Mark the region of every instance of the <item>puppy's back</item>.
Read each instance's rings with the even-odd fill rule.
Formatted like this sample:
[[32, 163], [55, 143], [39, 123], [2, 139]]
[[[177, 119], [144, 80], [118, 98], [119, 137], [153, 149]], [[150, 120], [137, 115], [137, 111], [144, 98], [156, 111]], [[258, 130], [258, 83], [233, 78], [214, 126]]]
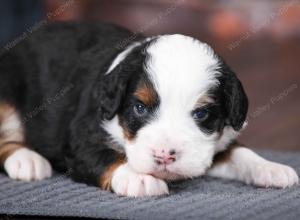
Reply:
[[82, 106], [80, 104], [83, 94], [101, 72], [105, 72], [103, 69], [110, 64], [111, 59], [124, 47], [132, 34], [127, 30], [113, 25], [100, 23], [87, 23], [78, 22], [74, 23], [61, 23], [46, 25], [30, 33], [28, 31], [26, 37], [12, 47], [6, 49], [0, 56], [0, 107], [8, 104], [14, 108], [19, 115], [21, 122], [24, 127], [26, 141], [30, 146], [41, 154], [59, 161], [63, 158], [63, 149], [68, 143], [68, 131], [70, 123]]

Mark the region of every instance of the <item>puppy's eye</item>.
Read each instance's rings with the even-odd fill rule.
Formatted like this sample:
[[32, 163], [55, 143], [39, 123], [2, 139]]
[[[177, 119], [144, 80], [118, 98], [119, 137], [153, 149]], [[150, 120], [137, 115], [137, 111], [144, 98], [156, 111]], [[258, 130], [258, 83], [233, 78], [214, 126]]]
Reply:
[[134, 109], [133, 107], [135, 113], [139, 116], [143, 116], [147, 114], [148, 113], [148, 109], [145, 105], [141, 103], [138, 103], [134, 105]]
[[195, 120], [202, 121], [206, 119], [208, 115], [208, 111], [206, 109], [200, 108], [198, 108], [194, 110], [193, 113], [193, 117]]

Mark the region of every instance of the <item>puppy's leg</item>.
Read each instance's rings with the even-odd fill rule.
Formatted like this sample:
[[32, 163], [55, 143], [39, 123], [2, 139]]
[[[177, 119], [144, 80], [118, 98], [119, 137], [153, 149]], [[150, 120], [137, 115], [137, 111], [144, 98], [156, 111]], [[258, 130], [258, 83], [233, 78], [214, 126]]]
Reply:
[[0, 164], [11, 178], [16, 179], [28, 181], [33, 180], [40, 180], [51, 176], [52, 170], [50, 165], [48, 161], [40, 155], [32, 150], [28, 149], [24, 143], [24, 131], [19, 116], [15, 110], [14, 107], [6, 103], [1, 103], [0, 106]]
[[230, 179], [234, 179], [242, 181], [248, 184], [252, 184], [263, 187], [275, 187], [282, 188], [289, 187], [293, 185], [298, 184], [299, 180], [298, 176], [294, 169], [288, 166], [281, 164], [269, 161], [261, 157], [255, 153], [253, 151], [242, 146], [232, 146], [224, 152], [217, 154], [215, 158], [213, 166], [208, 170], [208, 175], [212, 176]]
[[78, 181], [87, 183], [99, 186], [102, 190], [112, 191], [119, 195], [124, 196], [138, 197], [145, 196], [150, 196], [168, 194], [168, 188], [165, 182], [150, 175], [135, 172], [126, 162], [125, 156], [106, 146], [100, 144], [93, 146], [87, 144], [80, 150], [80, 154], [74, 155], [72, 159], [68, 160], [68, 169], [73, 171], [71, 173], [72, 178]]
[[[109, 147], [110, 142], [106, 143], [105, 140], [108, 134], [104, 133], [103, 134], [95, 129], [96, 133], [91, 133], [87, 128], [88, 126], [93, 127], [91, 123], [95, 122], [94, 117], [90, 116], [92, 118], [86, 118], [77, 121], [72, 124], [73, 125], [71, 129], [72, 133], [70, 154], [67, 161], [67, 165], [73, 179], [77, 181], [83, 182], [97, 186], [104, 190], [110, 190], [122, 196], [129, 196], [136, 197], [168, 194], [168, 189], [167, 185], [164, 181], [147, 174], [138, 173], [127, 164], [126, 157], [123, 153], [117, 151]], [[94, 141], [91, 137], [100, 137], [100, 139]], [[98, 126], [96, 123], [95, 127]]]
[[119, 195], [126, 196], [134, 197], [149, 196], [154, 196], [168, 194], [169, 192], [166, 182], [150, 175], [137, 173], [127, 164], [125, 164], [116, 169], [112, 175], [111, 180], [111, 187], [113, 191]]

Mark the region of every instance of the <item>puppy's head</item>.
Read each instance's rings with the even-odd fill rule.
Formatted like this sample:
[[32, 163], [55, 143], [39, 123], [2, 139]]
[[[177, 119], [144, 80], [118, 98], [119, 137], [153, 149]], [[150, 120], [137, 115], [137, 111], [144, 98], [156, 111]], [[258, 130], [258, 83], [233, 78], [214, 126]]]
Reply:
[[111, 136], [113, 140], [124, 147], [128, 162], [132, 168], [139, 172], [151, 174], [166, 179], [172, 179], [180, 177], [192, 177], [202, 175], [211, 164], [214, 154], [224, 149], [229, 142], [236, 138], [245, 121], [248, 106], [248, 102], [241, 83], [229, 68], [214, 52], [208, 45], [190, 37], [179, 35], [165, 35], [142, 42], [134, 43], [116, 57], [107, 71], [101, 90], [100, 101], [100, 110], [103, 117], [103, 127]]

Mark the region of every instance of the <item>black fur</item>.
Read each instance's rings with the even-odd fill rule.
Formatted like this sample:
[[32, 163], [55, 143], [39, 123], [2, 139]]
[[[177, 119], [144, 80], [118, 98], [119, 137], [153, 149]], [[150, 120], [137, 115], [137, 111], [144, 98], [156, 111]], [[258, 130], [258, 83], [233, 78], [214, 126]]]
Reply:
[[218, 78], [219, 82], [219, 85], [209, 91], [209, 95], [213, 98], [215, 102], [205, 107], [209, 114], [208, 118], [204, 121], [199, 124], [200, 128], [204, 131], [208, 133], [212, 133], [216, 131], [221, 132], [226, 125], [232, 126], [234, 130], [239, 131], [242, 127], [246, 119], [248, 108], [248, 99], [241, 83], [234, 73], [222, 59], [218, 57], [220, 61], [219, 68], [216, 70], [221, 74]]
[[127, 92], [119, 111], [119, 117], [121, 126], [129, 132], [131, 136], [135, 136], [140, 128], [144, 126], [148, 121], [155, 117], [155, 114], [160, 102], [158, 94], [155, 93], [155, 100], [150, 106], [146, 105], [147, 111], [147, 113], [141, 117], [134, 112], [134, 106], [140, 103], [145, 104], [140, 100], [136, 98], [133, 94], [141, 84], [145, 84], [149, 86], [149, 87], [153, 87], [152, 83], [150, 81], [142, 69], [140, 70], [142, 71], [138, 70], [138, 75], [136, 76], [138, 80], [134, 80], [129, 83]]
[[219, 70], [221, 72], [221, 76], [219, 78], [220, 84], [219, 89], [221, 93], [221, 98], [222, 106], [226, 106], [224, 107], [226, 117], [225, 124], [233, 127], [237, 131], [241, 129], [245, 121], [247, 116], [248, 106], [248, 99], [241, 83], [235, 74], [223, 60]]
[[225, 120], [226, 118], [223, 107], [216, 96], [217, 91], [211, 92], [210, 91], [210, 95], [213, 96], [216, 101], [214, 102], [216, 103], [209, 104], [205, 106], [201, 107], [206, 110], [208, 115], [205, 119], [206, 120], [197, 121], [196, 119], [196, 122], [199, 128], [204, 132], [208, 134], [212, 134], [212, 133], [217, 131], [219, 132], [224, 128], [225, 124]]
[[222, 59], [222, 58], [216, 55], [219, 60], [219, 67], [216, 71], [220, 72], [220, 76], [218, 77], [219, 85], [211, 89], [210, 90], [208, 95], [214, 99], [214, 103], [208, 105], [203, 107], [208, 113], [208, 117], [204, 120], [197, 123], [200, 129], [208, 134], [210, 134], [217, 131], [221, 132], [226, 125], [232, 126], [234, 130], [239, 131], [242, 127], [246, 119], [248, 108], [248, 99], [241, 83], [234, 73]]
[[[139, 101], [133, 95], [140, 83], [149, 83], [143, 67], [147, 58], [144, 49], [155, 40], [141, 43], [115, 68], [107, 76], [105, 74], [112, 61], [126, 46], [122, 44], [132, 37], [132, 33], [122, 28], [107, 24], [76, 23], [64, 24], [55, 24], [43, 27], [13, 48], [3, 54], [0, 58], [0, 102], [8, 102], [15, 106], [21, 116], [26, 133], [25, 135], [27, 144], [36, 151], [50, 160], [55, 169], [68, 172], [75, 180], [97, 185], [102, 172], [110, 165], [124, 156], [109, 147], [108, 135], [99, 124], [105, 120], [110, 120], [118, 113], [122, 127], [134, 136], [139, 129], [153, 117], [160, 101], [158, 93], [153, 106], [148, 106], [149, 114], [145, 117], [139, 117], [133, 113], [133, 107]], [[207, 119], [199, 123], [199, 128], [208, 132], [219, 131], [226, 125], [232, 125], [235, 130], [240, 129], [246, 117], [248, 102], [241, 84], [232, 71], [223, 63], [219, 71], [223, 74], [219, 77], [220, 85], [210, 92], [217, 102], [205, 107], [209, 113]], [[135, 40], [142, 42], [143, 36], [137, 36]], [[120, 48], [121, 43], [124, 47]]]
[[[98, 185], [98, 180], [101, 174], [106, 167], [120, 157], [119, 153], [112, 150], [106, 145], [108, 136], [98, 123], [104, 118], [110, 119], [117, 111], [126, 89], [127, 81], [132, 77], [128, 70], [122, 75], [112, 74], [108, 77], [104, 75], [115, 56], [124, 49], [119, 47], [120, 43], [131, 37], [132, 33], [125, 29], [108, 24], [75, 23], [51, 24], [43, 27], [13, 48], [1, 55], [0, 60], [0, 102], [8, 102], [14, 105], [20, 113], [26, 133], [26, 142], [32, 148], [49, 159], [54, 168], [63, 171], [68, 171], [76, 180]], [[136, 40], [143, 38], [139, 35]], [[132, 63], [131, 68], [136, 63]]]
[[128, 131], [130, 135], [135, 136], [138, 130], [154, 115], [155, 111], [159, 104], [159, 98], [156, 93], [156, 100], [151, 106], [147, 106], [150, 113], [143, 117], [139, 117], [133, 112], [134, 105], [140, 102], [133, 94], [137, 89], [137, 87], [143, 84], [147, 84], [149, 87], [153, 87], [145, 72], [144, 67], [146, 64], [147, 56], [144, 50], [154, 41], [152, 40], [134, 48], [130, 54], [106, 76], [105, 79], [99, 80], [95, 87], [95, 91], [99, 91], [95, 95], [97, 98], [99, 106], [99, 113], [101, 120], [111, 120], [117, 112], [119, 117], [121, 126]]
[[143, 68], [144, 60], [145, 59], [141, 52], [144, 48], [142, 46], [138, 46], [127, 56], [125, 60], [118, 65], [105, 77], [100, 76], [97, 83], [95, 87], [95, 92], [94, 96], [98, 101], [99, 107], [100, 105], [99, 111], [101, 115], [102, 119], [111, 120], [121, 106], [122, 100], [124, 100], [126, 95], [129, 91], [133, 93], [137, 83], [136, 83], [141, 76], [140, 75], [144, 72]]

